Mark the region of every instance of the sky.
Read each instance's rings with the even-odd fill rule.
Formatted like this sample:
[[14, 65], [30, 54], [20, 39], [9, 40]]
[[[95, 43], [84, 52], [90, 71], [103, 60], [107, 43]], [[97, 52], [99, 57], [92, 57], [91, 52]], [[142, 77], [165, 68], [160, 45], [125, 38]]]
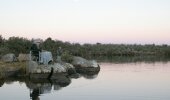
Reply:
[[14, 36], [25, 37], [29, 39], [36, 38], [40, 38], [45, 39], [49, 37], [59, 40], [72, 42], [87, 43], [94, 43], [98, 42], [103, 43], [110, 43], [119, 44], [123, 43], [128, 44], [170, 44], [170, 0], [0, 0], [0, 33], [3, 37], [8, 38]]

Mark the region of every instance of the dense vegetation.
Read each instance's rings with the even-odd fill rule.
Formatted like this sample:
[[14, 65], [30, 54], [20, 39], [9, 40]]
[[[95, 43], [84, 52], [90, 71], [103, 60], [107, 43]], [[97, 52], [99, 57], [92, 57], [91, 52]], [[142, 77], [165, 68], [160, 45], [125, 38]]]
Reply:
[[28, 53], [29, 51], [29, 49], [32, 43], [31, 42], [31, 41], [25, 38], [15, 37], [11, 37], [7, 40], [5, 40], [1, 35], [0, 38], [0, 55], [2, 55], [8, 53], [15, 53], [17, 55], [20, 53]]
[[[135, 44], [131, 45], [119, 44], [103, 44], [99, 43], [93, 44], [84, 44], [82, 45], [78, 43], [75, 43], [63, 42], [59, 40], [53, 40], [50, 38], [45, 39], [42, 44], [40, 44], [41, 49], [47, 50], [52, 52], [55, 57], [56, 57], [58, 48], [61, 47], [64, 53], [66, 51], [72, 54], [72, 55], [85, 57], [86, 58], [91, 57], [108, 56], [106, 57], [121, 56], [144, 56], [148, 55], [157, 56], [170, 56], [170, 46], [165, 44], [166, 45], [157, 45], [153, 44], [145, 45]], [[11, 37], [7, 40], [0, 36], [0, 54], [1, 56], [7, 53], [14, 53], [17, 55], [20, 53], [29, 53], [30, 48], [32, 44], [32, 40], [29, 40], [25, 38], [19, 37]]]

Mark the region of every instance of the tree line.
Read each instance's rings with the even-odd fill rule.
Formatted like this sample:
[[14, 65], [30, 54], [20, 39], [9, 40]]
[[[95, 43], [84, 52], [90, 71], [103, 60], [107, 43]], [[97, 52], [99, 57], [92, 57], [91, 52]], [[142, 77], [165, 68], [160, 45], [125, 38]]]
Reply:
[[[76, 56], [81, 56], [86, 58], [91, 57], [108, 56], [106, 57], [119, 56], [151, 56], [170, 56], [170, 46], [166, 44], [161, 45], [149, 44], [144, 45], [136, 44], [104, 44], [100, 43], [92, 44], [83, 44], [75, 43], [65, 42], [58, 40], [54, 40], [49, 37], [40, 44], [40, 47], [41, 49], [51, 51], [54, 56], [57, 55], [57, 51], [59, 47], [61, 47], [63, 51], [73, 55]], [[20, 37], [11, 37], [8, 39], [3, 38], [0, 34], [0, 54], [1, 56], [8, 53], [13, 53], [17, 55], [21, 53], [29, 53], [31, 45], [32, 45], [33, 41], [26, 38]]]

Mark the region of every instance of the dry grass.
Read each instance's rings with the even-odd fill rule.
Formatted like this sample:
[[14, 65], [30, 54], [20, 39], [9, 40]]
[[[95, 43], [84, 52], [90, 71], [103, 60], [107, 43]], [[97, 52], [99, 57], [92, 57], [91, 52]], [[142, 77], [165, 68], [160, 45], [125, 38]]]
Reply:
[[0, 61], [0, 78], [1, 80], [4, 76], [3, 73], [7, 70], [12, 69], [10, 68], [14, 69], [12, 68], [16, 69], [14, 68], [18, 69], [22, 69], [20, 70], [25, 73], [26, 67], [26, 62], [17, 62], [7, 63]]
[[17, 62], [7, 63], [0, 61], [0, 68], [3, 67], [25, 67], [26, 66], [26, 62]]

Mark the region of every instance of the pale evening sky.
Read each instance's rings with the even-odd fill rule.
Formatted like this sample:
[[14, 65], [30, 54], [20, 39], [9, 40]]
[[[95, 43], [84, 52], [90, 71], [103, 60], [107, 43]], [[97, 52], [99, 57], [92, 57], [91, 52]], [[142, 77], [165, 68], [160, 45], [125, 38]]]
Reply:
[[148, 44], [152, 43], [159, 44], [170, 44], [170, 0], [0, 0], [0, 33], [3, 37], [7, 38], [13, 36], [17, 36], [29, 38], [40, 38], [45, 39], [50, 36], [52, 39], [56, 39], [65, 41], [85, 43], [94, 43], [98, 42], [105, 43], [118, 43], [135, 44], [133, 43], [142, 44]]

